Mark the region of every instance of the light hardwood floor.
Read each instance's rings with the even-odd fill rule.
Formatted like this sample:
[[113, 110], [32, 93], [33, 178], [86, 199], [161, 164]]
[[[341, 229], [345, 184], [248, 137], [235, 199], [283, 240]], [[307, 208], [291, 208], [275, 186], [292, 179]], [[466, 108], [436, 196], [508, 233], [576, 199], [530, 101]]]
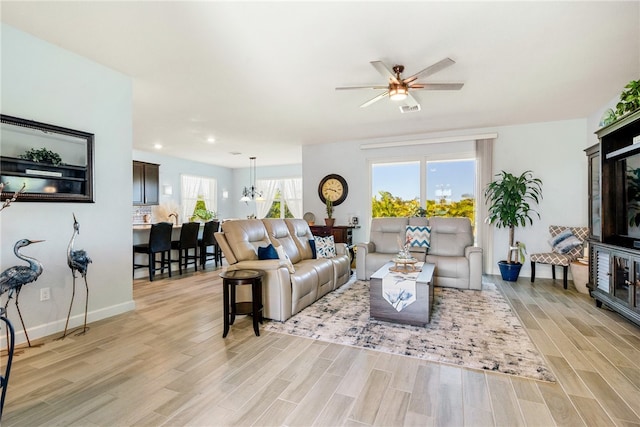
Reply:
[[558, 379], [558, 383], [548, 383], [488, 372], [471, 370], [405, 357], [266, 332], [255, 338], [249, 318], [239, 318], [226, 339], [222, 339], [222, 292], [219, 271], [207, 270], [152, 282], [137, 280], [134, 284], [135, 311], [92, 324], [88, 334], [57, 341], [52, 337], [40, 341], [45, 345], [25, 350], [15, 359], [2, 426], [62, 425], [67, 426], [211, 426], [215, 425], [420, 426], [618, 425], [625, 426], [640, 425], [640, 329], [608, 310], [597, 309], [590, 298], [549, 279], [539, 279], [532, 285], [526, 277], [515, 283], [502, 282], [499, 277], [490, 276], [507, 297]]

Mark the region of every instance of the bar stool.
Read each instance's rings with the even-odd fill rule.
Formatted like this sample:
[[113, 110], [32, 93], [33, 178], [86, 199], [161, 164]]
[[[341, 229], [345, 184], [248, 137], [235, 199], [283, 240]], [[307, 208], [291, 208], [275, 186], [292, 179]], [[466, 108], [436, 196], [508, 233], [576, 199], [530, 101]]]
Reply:
[[[133, 271], [138, 268], [148, 267], [149, 271], [149, 280], [153, 282], [155, 273], [158, 269], [164, 274], [164, 268], [168, 266], [169, 274], [171, 278], [171, 242], [172, 224], [165, 222], [151, 224], [149, 239], [148, 243], [137, 244], [133, 246]], [[136, 264], [135, 259], [136, 253], [148, 255], [148, 264]], [[161, 254], [161, 260], [157, 262], [156, 257], [157, 252]], [[159, 262], [160, 266], [156, 266]]]
[[[204, 270], [207, 261], [213, 259], [217, 268], [219, 260], [221, 265], [222, 263], [220, 253], [220, 249], [214, 236], [215, 232], [219, 231], [219, 221], [214, 220], [205, 223], [203, 231], [202, 238], [198, 240], [198, 244], [200, 252], [200, 260], [201, 266]], [[206, 251], [208, 247], [213, 247], [211, 252]]]
[[[173, 241], [171, 243], [171, 249], [178, 251], [179, 256], [177, 261], [172, 262], [179, 262], [179, 274], [183, 274], [183, 265], [185, 270], [189, 264], [194, 264], [195, 269], [197, 272], [198, 256], [198, 236], [200, 223], [196, 222], [191, 222], [187, 223], [183, 223], [181, 229], [179, 240]], [[193, 249], [193, 254], [188, 253]]]

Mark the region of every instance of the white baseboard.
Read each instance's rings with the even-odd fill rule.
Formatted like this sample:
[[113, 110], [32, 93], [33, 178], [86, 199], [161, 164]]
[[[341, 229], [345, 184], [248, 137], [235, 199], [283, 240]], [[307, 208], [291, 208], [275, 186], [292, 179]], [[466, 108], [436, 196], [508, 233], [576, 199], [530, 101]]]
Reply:
[[[93, 311], [87, 313], [87, 324], [118, 315], [135, 309], [135, 302], [132, 300], [127, 302]], [[31, 341], [44, 337], [58, 333], [63, 334], [66, 321], [66, 317], [55, 321], [28, 328], [28, 334]], [[84, 312], [73, 316], [69, 320], [68, 331], [80, 327], [84, 324]], [[7, 344], [6, 340], [5, 325], [0, 323], [0, 348], [6, 348]], [[16, 345], [28, 342], [23, 330], [16, 331]], [[19, 326], [19, 319], [17, 324], [13, 321], [14, 327]]]

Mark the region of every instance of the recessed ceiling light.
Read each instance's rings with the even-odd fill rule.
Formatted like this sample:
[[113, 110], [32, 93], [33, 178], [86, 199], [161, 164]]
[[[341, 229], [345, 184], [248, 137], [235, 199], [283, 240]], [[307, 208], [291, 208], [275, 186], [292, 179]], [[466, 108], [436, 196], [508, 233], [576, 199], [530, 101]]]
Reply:
[[208, 137], [207, 140], [207, 142], [211, 144], [215, 143], [215, 138], [211, 136], [212, 137]]
[[158, 149], [162, 149], [163, 145], [162, 147], [162, 144], [158, 143], [155, 143], [154, 146], [154, 148], [160, 150]]

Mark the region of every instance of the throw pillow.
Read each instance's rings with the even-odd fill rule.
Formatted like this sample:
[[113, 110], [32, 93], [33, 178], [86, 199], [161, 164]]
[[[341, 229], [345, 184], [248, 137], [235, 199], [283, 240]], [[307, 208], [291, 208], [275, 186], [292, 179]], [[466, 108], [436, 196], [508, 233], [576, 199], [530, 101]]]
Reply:
[[559, 243], [569, 237], [573, 235], [573, 234], [570, 229], [567, 228], [557, 235], [549, 240], [550, 247], [554, 247]]
[[266, 247], [258, 247], [258, 259], [260, 260], [275, 259], [279, 259], [278, 254], [276, 250], [272, 244], [270, 244]]
[[416, 226], [406, 225], [406, 242], [412, 247], [421, 247], [430, 248], [430, 234], [431, 230], [429, 226]]
[[318, 257], [323, 258], [332, 258], [336, 256], [335, 244], [333, 236], [322, 237], [318, 236], [314, 236], [315, 238], [316, 252]]
[[278, 258], [281, 260], [285, 261], [285, 263], [290, 274], [291, 274], [295, 273], [295, 269], [290, 259], [284, 250], [284, 249], [281, 244], [280, 246], [275, 247], [275, 249], [277, 253], [277, 260]]
[[549, 240], [549, 243], [552, 247], [552, 251], [556, 253], [562, 254], [566, 254], [572, 250], [581, 246], [584, 243], [573, 234], [570, 229], [567, 228], [561, 232], [561, 233]]
[[310, 239], [309, 242], [311, 248], [312, 254], [312, 258], [315, 259], [317, 258], [317, 253], [316, 249], [315, 240], [314, 239]]
[[571, 235], [554, 246], [553, 251], [557, 253], [564, 254], [568, 253], [574, 249], [582, 246], [583, 242], [575, 236]]

